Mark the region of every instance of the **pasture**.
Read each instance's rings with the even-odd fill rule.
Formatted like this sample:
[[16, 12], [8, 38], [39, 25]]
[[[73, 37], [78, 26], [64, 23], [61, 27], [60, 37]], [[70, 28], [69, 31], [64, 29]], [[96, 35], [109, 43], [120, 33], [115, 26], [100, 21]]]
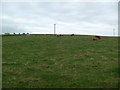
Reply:
[[116, 37], [101, 37], [101, 40], [92, 40], [92, 36], [87, 36], [82, 35], [74, 36], [69, 36], [57, 37], [53, 35], [15, 35], [13, 36], [2, 36], [2, 76], [2, 82], [3, 88], [117, 88], [118, 86], [118, 38]]

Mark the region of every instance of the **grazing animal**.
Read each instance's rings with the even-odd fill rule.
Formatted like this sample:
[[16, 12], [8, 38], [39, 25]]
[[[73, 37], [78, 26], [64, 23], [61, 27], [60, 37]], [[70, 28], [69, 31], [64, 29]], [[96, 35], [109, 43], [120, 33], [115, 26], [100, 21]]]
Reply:
[[74, 36], [74, 34], [71, 34], [71, 36]]
[[96, 38], [101, 39], [101, 37], [99, 36], [95, 36]]
[[60, 35], [57, 35], [57, 37], [60, 37]]
[[95, 36], [91, 39], [93, 40], [97, 40], [102, 38], [99, 36]]
[[98, 39], [94, 37], [93, 40], [98, 40]]
[[61, 35], [57, 35], [57, 37], [65, 36], [61, 34], [59, 34]]

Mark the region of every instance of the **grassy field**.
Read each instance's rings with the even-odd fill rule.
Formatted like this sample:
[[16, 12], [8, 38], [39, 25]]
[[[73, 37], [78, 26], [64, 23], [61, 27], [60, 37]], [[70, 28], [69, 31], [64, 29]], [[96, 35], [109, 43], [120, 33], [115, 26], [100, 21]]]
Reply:
[[118, 38], [116, 37], [104, 37], [100, 40], [93, 41], [92, 38], [94, 36], [68, 36], [58, 37], [50, 35], [21, 35], [17, 36], [3, 36], [2, 39], [2, 58], [3, 56], [2, 62], [3, 68], [2, 66], [3, 74], [2, 72], [3, 78], [3, 88], [117, 88], [118, 86]]

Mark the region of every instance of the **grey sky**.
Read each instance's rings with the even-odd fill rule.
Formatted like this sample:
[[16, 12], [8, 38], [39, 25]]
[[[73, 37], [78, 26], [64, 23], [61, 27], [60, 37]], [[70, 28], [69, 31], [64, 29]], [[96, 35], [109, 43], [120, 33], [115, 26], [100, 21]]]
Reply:
[[115, 28], [116, 32], [116, 36], [118, 33], [118, 3], [116, 2], [3, 2], [2, 5], [2, 33], [8, 32], [13, 33], [13, 32], [18, 33], [28, 32], [30, 33], [41, 34], [43, 33], [48, 34], [52, 34], [53, 32], [53, 24], [56, 23], [57, 25], [57, 33], [70, 34], [72, 33], [77, 34], [87, 34], [106, 35], [113, 35], [113, 28]]

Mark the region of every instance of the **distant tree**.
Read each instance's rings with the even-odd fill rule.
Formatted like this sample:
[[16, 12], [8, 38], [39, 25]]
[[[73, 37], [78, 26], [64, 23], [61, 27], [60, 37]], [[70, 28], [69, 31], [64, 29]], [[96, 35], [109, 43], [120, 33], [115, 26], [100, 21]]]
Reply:
[[5, 33], [5, 35], [10, 35], [10, 33]]
[[74, 36], [74, 34], [71, 34], [71, 36]]
[[25, 35], [25, 33], [22, 34]]

